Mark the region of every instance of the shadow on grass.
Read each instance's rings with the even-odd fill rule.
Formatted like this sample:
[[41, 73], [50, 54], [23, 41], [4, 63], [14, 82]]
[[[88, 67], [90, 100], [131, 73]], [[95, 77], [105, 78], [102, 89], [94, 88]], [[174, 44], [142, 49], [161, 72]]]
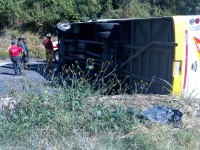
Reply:
[[[41, 76], [47, 80], [49, 85], [54, 87], [59, 85], [63, 85], [64, 83], [68, 85], [72, 84], [70, 83], [72, 82], [68, 79], [68, 75], [63, 73], [58, 72], [58, 68], [59, 64], [55, 63], [54, 63], [52, 68], [48, 68], [45, 62], [46, 61], [38, 61], [35, 63], [31, 63], [30, 66], [30, 70], [31, 72], [35, 72], [39, 74]], [[66, 82], [63, 82], [64, 81]]]

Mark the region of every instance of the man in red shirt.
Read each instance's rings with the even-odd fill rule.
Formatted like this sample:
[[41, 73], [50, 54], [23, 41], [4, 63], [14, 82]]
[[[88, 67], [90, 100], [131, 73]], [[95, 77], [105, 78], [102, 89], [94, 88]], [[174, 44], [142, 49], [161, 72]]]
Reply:
[[16, 75], [22, 75], [22, 69], [21, 71], [22, 65], [21, 61], [20, 56], [23, 51], [23, 50], [22, 48], [17, 46], [15, 42], [13, 42], [15, 41], [11, 42], [11, 46], [12, 45], [9, 49], [9, 53], [12, 63], [13, 61], [13, 66], [15, 74]]
[[49, 32], [46, 37], [48, 37], [44, 40], [44, 44], [46, 53], [47, 66], [50, 68], [52, 68], [53, 60], [53, 45], [51, 39], [51, 35]]

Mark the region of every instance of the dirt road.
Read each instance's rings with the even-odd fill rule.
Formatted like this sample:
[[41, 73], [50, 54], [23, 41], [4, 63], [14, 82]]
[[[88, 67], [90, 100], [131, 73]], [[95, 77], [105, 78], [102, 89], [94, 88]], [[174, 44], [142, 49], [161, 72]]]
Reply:
[[[12, 63], [9, 59], [7, 60], [0, 60], [0, 98], [4, 97], [8, 97], [11, 92], [14, 91], [19, 91], [23, 89], [24, 87], [28, 85], [29, 90], [38, 91], [42, 90], [41, 87], [44, 87], [45, 89], [45, 85], [49, 83], [48, 74], [48, 70], [46, 69], [46, 65], [45, 61], [37, 59], [30, 59], [30, 71], [25, 71], [25, 75], [19, 76], [15, 76], [12, 64]], [[56, 68], [56, 64], [54, 64], [55, 69]]]

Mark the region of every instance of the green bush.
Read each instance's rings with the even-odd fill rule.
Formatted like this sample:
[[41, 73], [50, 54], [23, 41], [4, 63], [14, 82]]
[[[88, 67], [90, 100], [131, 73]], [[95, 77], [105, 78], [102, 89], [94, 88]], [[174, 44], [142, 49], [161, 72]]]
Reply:
[[39, 49], [36, 47], [33, 49], [29, 49], [29, 57], [31, 58], [35, 58], [46, 59], [45, 56], [46, 58], [46, 54], [44, 49]]
[[0, 59], [4, 59], [9, 58], [9, 54], [8, 51], [0, 50]]
[[161, 16], [185, 14], [185, 15], [192, 14], [190, 15], [198, 14], [199, 2], [192, 3], [172, 0], [171, 2], [165, 1], [160, 1], [138, 0], [123, 0], [125, 1], [117, 0], [112, 1], [108, 0], [99, 1], [97, 0], [90, 0], [86, 1], [80, 0], [61, 0], [57, 1], [49, 0], [45, 0], [41, 1], [37, 0], [36, 1], [30, 0], [12, 0], [8, 1], [0, 0], [1, 4], [0, 9], [0, 21], [1, 19], [0, 29], [7, 28], [17, 28], [23, 31], [29, 30], [30, 31], [39, 32], [44, 35], [47, 32], [51, 31], [51, 32], [55, 31], [54, 27], [59, 21], [76, 22], [87, 21], [92, 19], [107, 18], [123, 18], [144, 17], [155, 16], [153, 17]]

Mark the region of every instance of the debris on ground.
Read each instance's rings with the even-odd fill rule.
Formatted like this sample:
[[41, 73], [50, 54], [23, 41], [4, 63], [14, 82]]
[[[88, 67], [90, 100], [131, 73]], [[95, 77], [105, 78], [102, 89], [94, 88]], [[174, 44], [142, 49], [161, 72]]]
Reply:
[[144, 118], [146, 118], [152, 121], [161, 123], [162, 124], [170, 123], [171, 122], [176, 123], [181, 120], [181, 119], [183, 115], [183, 113], [177, 110], [174, 110], [168, 107], [164, 106], [161, 106], [157, 105], [159, 106], [155, 106], [148, 108], [150, 109], [144, 110], [142, 116], [143, 114]]
[[17, 101], [14, 97], [6, 97], [4, 98], [0, 98], [0, 110], [6, 110], [4, 109], [9, 110], [15, 109], [14, 108]]

